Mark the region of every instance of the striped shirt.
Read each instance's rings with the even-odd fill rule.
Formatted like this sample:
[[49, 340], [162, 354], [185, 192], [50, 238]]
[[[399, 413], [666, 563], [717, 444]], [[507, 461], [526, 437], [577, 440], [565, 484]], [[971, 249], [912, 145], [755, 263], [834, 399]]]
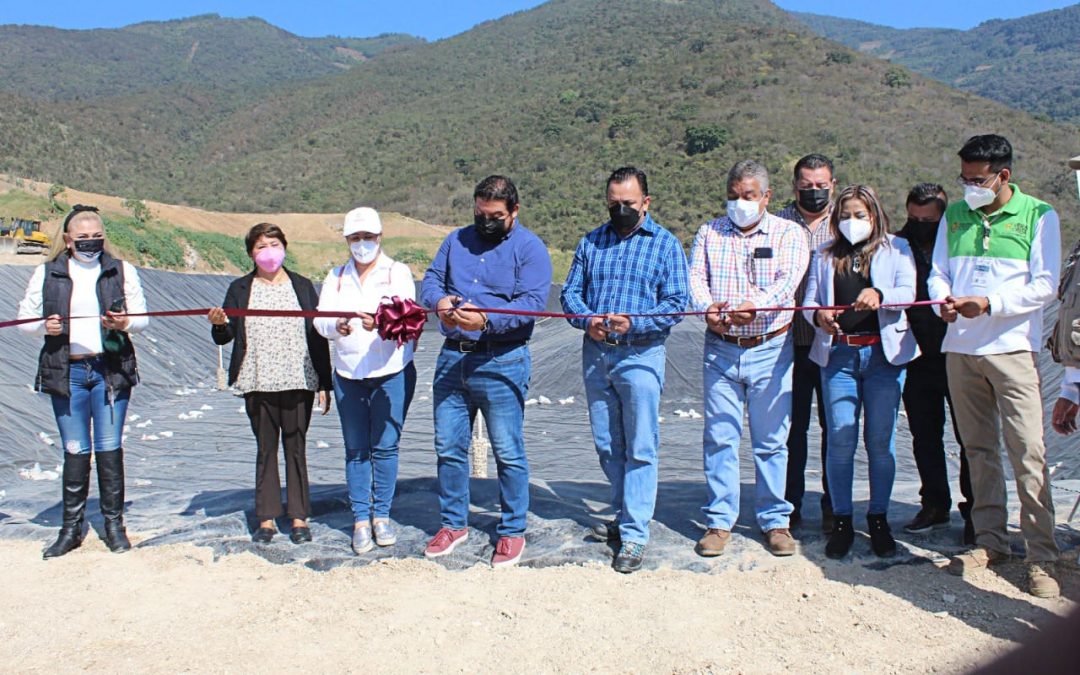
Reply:
[[[608, 222], [584, 236], [577, 248], [560, 298], [564, 312], [572, 314], [640, 313], [652, 315], [685, 311], [689, 297], [686, 258], [681, 245], [677, 238], [647, 215], [640, 227], [624, 240]], [[660, 316], [633, 316], [629, 335], [639, 339], [664, 338], [682, 317]], [[568, 319], [579, 330], [587, 327], [587, 319]]]
[[[693, 308], [702, 312], [715, 302], [726, 302], [733, 308], [747, 301], [758, 307], [781, 306], [792, 307], [797, 286], [804, 276], [809, 260], [808, 243], [800, 225], [767, 213], [752, 232], [744, 234], [725, 216], [704, 224], [695, 237], [690, 264], [690, 280]], [[782, 328], [792, 320], [790, 311], [757, 312], [754, 320], [744, 326], [730, 326], [726, 332], [738, 336], [754, 336], [766, 334]]]
[[[832, 239], [828, 221], [830, 213], [826, 213], [815, 230], [811, 231], [796, 205], [794, 201], [776, 215], [781, 218], [792, 221], [802, 226], [808, 239], [811, 259], [821, 247]], [[797, 312], [792, 325], [795, 346], [810, 346], [814, 341], [815, 329], [804, 317], [801, 312]], [[801, 306], [804, 302], [809, 274], [809, 265], [797, 289], [795, 297], [796, 305]]]

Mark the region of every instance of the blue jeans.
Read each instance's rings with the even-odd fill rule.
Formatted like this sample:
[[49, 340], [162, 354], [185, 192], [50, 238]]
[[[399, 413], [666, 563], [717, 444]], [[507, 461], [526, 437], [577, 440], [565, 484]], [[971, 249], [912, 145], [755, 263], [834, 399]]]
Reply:
[[114, 451], [122, 447], [122, 435], [130, 394], [130, 389], [115, 392], [111, 406], [108, 397], [108, 390], [105, 378], [106, 366], [103, 358], [98, 357], [70, 362], [70, 397], [51, 396], [52, 406], [59, 430], [64, 451], [73, 454]]
[[334, 373], [334, 389], [345, 446], [346, 460], [346, 477], [351, 507], [355, 522], [367, 522], [374, 512], [374, 518], [389, 518], [397, 481], [399, 441], [415, 388], [416, 370], [411, 360], [402, 371], [387, 376], [354, 380]]
[[886, 515], [895, 476], [895, 428], [906, 368], [888, 363], [880, 344], [865, 346], [833, 345], [828, 364], [821, 369], [823, 394], [828, 432], [827, 468], [829, 487], [835, 516], [849, 516], [853, 514], [853, 489], [854, 457], [858, 443], [860, 414], [865, 407], [864, 443], [868, 456], [870, 491], [869, 514]]
[[755, 467], [755, 509], [757, 524], [762, 531], [788, 527], [793, 506], [784, 499], [787, 470], [787, 441], [790, 425], [794, 350], [790, 333], [772, 339], [757, 347], [745, 348], [725, 341], [707, 331], [704, 353], [705, 428], [703, 442], [704, 466], [709, 502], [702, 508], [708, 528], [731, 530], [739, 516], [740, 500], [739, 448], [745, 410], [749, 413], [750, 437]]
[[649, 525], [654, 513], [658, 485], [659, 405], [664, 382], [666, 350], [663, 343], [637, 346], [616, 346], [600, 343], [586, 336], [583, 341], [582, 356], [583, 372], [593, 438], [601, 466], [611, 486], [611, 504], [617, 515], [617, 521], [622, 542], [646, 544], [649, 539]]
[[531, 360], [528, 346], [463, 353], [443, 347], [438, 357], [433, 385], [434, 422], [441, 522], [444, 527], [459, 529], [467, 528], [469, 505], [469, 448], [471, 440], [471, 425], [477, 409], [483, 414], [497, 467], [502, 518], [497, 528], [498, 536], [522, 536], [525, 530], [529, 498], [529, 471], [523, 435], [524, 404], [531, 372]]

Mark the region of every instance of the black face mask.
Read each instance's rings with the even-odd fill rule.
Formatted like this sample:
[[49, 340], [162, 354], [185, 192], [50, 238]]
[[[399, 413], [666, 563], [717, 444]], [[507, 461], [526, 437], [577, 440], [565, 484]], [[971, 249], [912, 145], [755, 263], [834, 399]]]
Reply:
[[804, 209], [807, 213], [817, 214], [822, 212], [828, 207], [830, 198], [830, 191], [826, 189], [809, 188], [811, 189], [798, 189], [798, 205]]
[[904, 228], [905, 232], [915, 241], [921, 244], [928, 244], [934, 241], [937, 233], [938, 221], [921, 221], [912, 219], [908, 219]]
[[608, 211], [611, 223], [618, 233], [624, 235], [630, 232], [637, 226], [641, 216], [641, 212], [625, 204], [618, 204], [610, 207]]
[[474, 214], [474, 224], [479, 235], [485, 240], [493, 242], [497, 242], [503, 239], [507, 232], [504, 220], [500, 219], [488, 219], [481, 214]]
[[85, 260], [92, 261], [98, 258], [104, 250], [104, 239], [80, 239], [74, 241], [74, 250], [78, 253], [80, 258]]

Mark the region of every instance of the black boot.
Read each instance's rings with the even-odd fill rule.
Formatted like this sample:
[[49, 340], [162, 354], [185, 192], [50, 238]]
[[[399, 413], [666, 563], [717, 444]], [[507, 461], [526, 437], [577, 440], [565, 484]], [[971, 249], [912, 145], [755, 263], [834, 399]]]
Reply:
[[132, 548], [123, 524], [123, 513], [125, 490], [124, 482], [123, 449], [118, 449], [114, 451], [100, 452], [96, 454], [99, 491], [100, 510], [104, 518], [105, 542], [111, 552], [123, 552]]
[[885, 514], [868, 514], [867, 518], [872, 550], [879, 557], [891, 557], [896, 555], [897, 551], [896, 543], [891, 533]]
[[57, 540], [43, 552], [43, 558], [47, 559], [61, 556], [79, 547], [83, 538], [82, 528], [87, 497], [89, 488], [90, 454], [75, 454], [65, 453], [64, 457], [62, 481], [63, 523]]
[[834, 527], [827, 543], [825, 550], [827, 557], [834, 559], [842, 558], [847, 555], [854, 541], [854, 532], [852, 522], [852, 516], [848, 516], [834, 515]]

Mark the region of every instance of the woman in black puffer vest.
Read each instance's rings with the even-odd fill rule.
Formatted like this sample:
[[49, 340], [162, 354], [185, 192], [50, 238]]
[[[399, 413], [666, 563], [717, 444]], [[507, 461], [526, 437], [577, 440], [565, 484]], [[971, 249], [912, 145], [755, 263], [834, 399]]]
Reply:
[[35, 268], [18, 311], [19, 319], [40, 317], [44, 320], [20, 326], [24, 332], [44, 337], [36, 383], [36, 390], [50, 394], [64, 453], [62, 486], [63, 524], [56, 542], [43, 552], [46, 559], [64, 555], [82, 544], [85, 507], [89, 490], [91, 451], [96, 457], [100, 506], [108, 549], [118, 553], [131, 548], [123, 523], [124, 485], [122, 434], [131, 389], [139, 380], [133, 344], [127, 334], [145, 329], [148, 318], [127, 316], [147, 311], [136, 268], [106, 253], [104, 225], [95, 207], [76, 206], [63, 222], [62, 248], [46, 263]]

